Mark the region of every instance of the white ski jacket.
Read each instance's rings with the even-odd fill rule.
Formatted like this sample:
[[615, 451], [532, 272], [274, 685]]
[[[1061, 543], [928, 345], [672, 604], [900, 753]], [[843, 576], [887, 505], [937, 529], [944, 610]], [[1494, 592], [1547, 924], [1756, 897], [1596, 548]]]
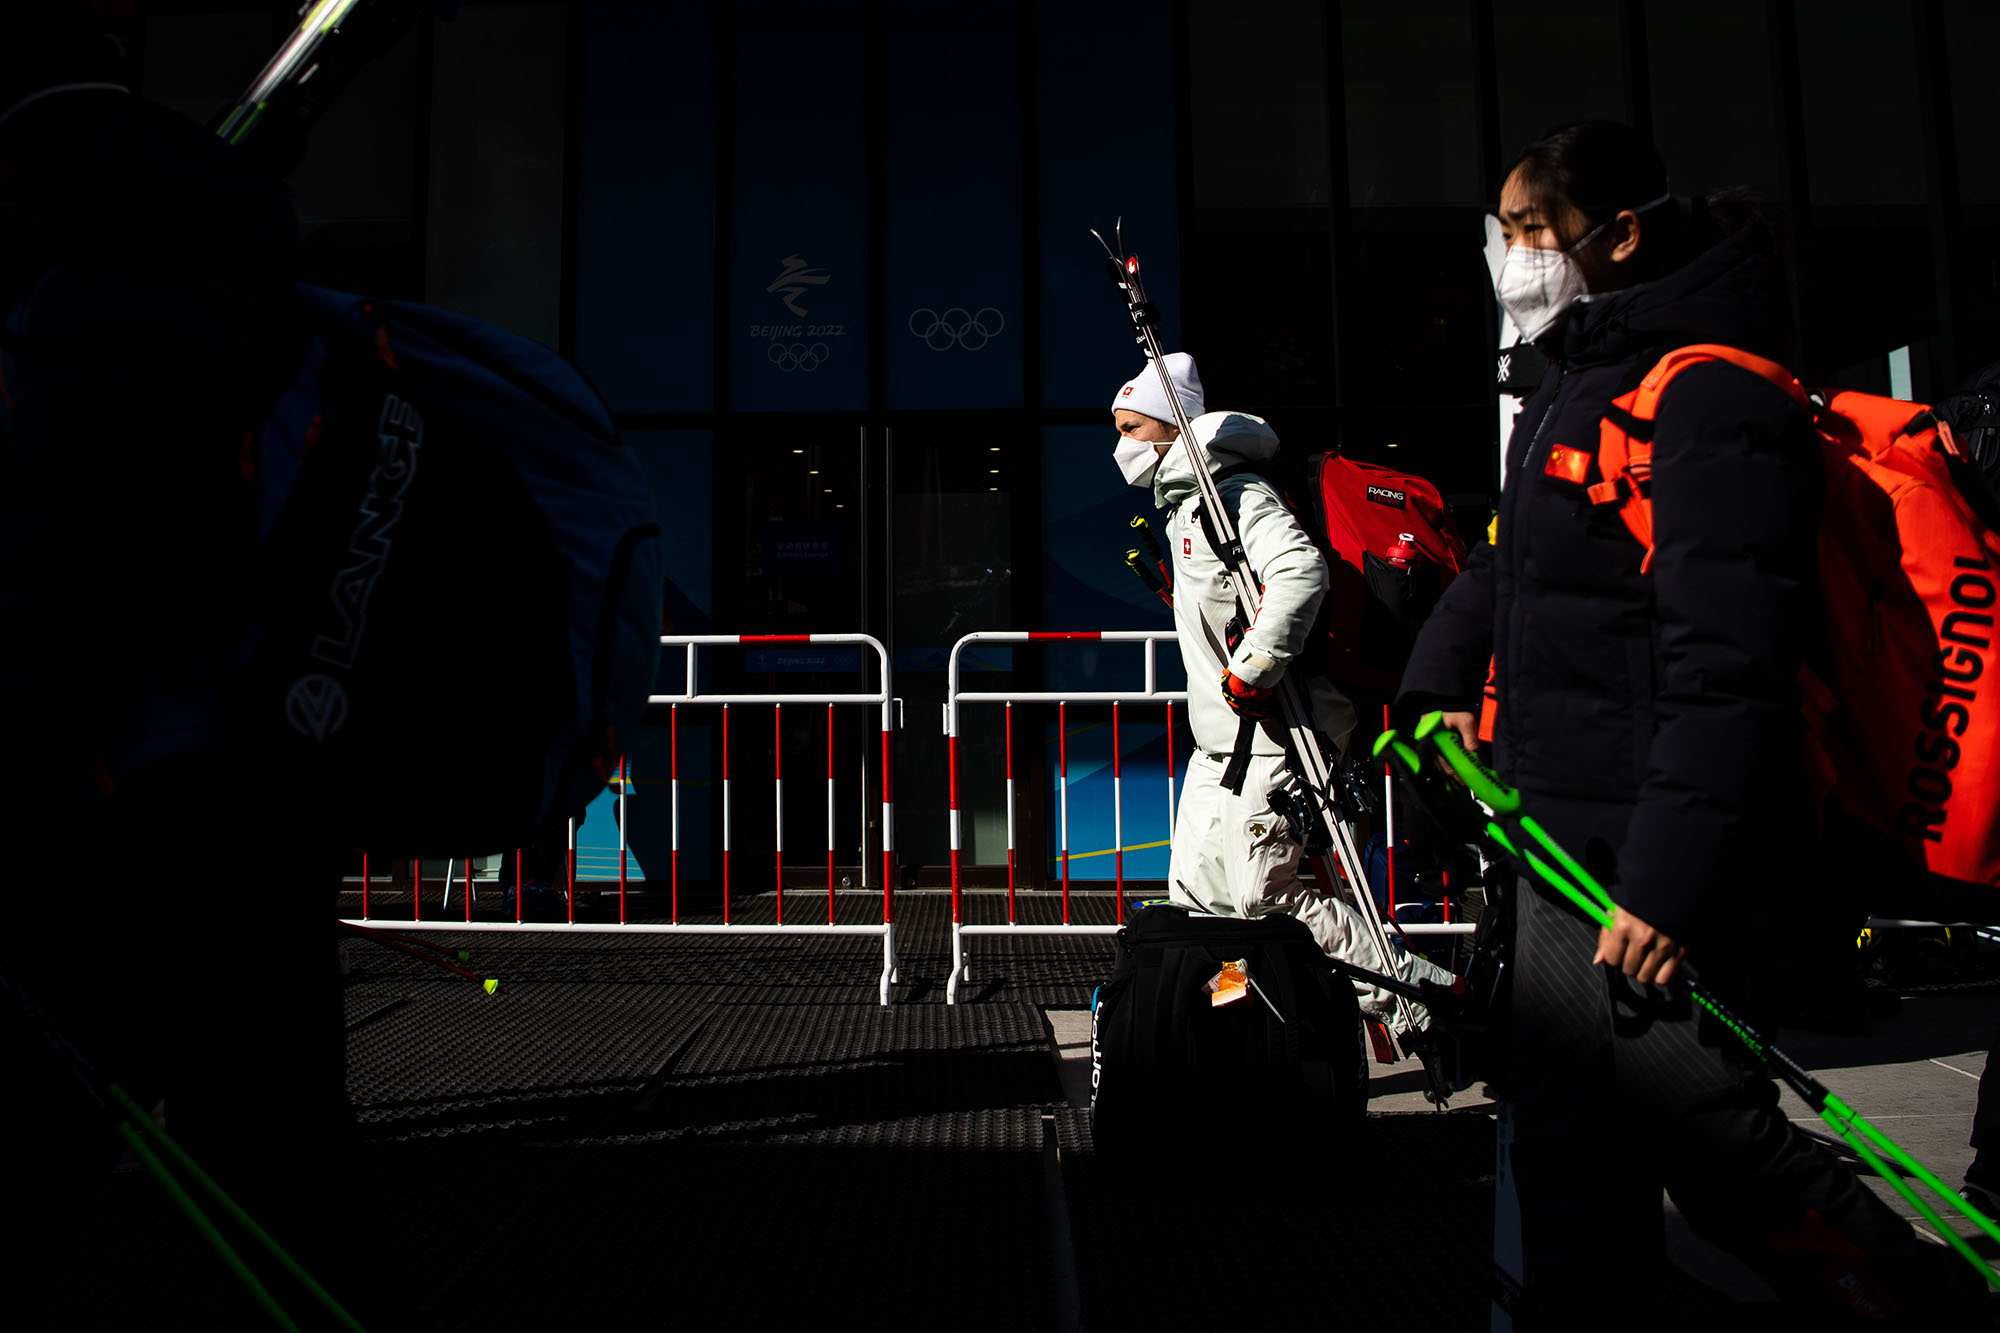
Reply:
[[[1188, 679], [1190, 725], [1198, 749], [1224, 757], [1233, 750], [1239, 721], [1223, 698], [1220, 682], [1226, 666], [1250, 686], [1273, 687], [1301, 652], [1329, 582], [1324, 560], [1272, 484], [1248, 472], [1223, 479], [1219, 488], [1263, 592], [1257, 615], [1232, 654], [1225, 648], [1225, 628], [1238, 609], [1230, 576], [1209, 544], [1194, 513], [1202, 498], [1186, 449], [1178, 443], [1162, 459], [1154, 479], [1154, 502], [1173, 511], [1166, 525], [1174, 569], [1174, 614]], [[1261, 418], [1242, 413], [1212, 412], [1193, 419], [1192, 438], [1212, 470], [1273, 459], [1280, 448], [1276, 435]], [[1344, 750], [1355, 721], [1352, 705], [1329, 681], [1315, 676], [1311, 689], [1318, 728]], [[1268, 755], [1284, 753], [1283, 723], [1275, 718], [1260, 724], [1252, 753]]]

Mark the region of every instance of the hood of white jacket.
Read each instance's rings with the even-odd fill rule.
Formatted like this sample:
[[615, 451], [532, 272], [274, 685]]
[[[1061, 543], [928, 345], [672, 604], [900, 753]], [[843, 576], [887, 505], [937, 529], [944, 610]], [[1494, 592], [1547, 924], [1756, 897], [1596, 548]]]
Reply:
[[[1211, 472], [1243, 462], [1260, 462], [1276, 457], [1280, 447], [1279, 439], [1263, 419], [1246, 413], [1220, 411], [1204, 414], [1191, 421], [1192, 440], [1201, 452]], [[1198, 483], [1186, 449], [1178, 444], [1167, 452], [1154, 477], [1155, 504], [1171, 508], [1199, 492]]]

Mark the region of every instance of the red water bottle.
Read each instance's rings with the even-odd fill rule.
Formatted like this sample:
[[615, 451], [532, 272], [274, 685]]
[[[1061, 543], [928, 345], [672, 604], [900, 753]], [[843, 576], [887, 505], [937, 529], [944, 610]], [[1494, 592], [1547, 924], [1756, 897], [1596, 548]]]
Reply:
[[1389, 563], [1400, 568], [1410, 568], [1422, 558], [1422, 551], [1416, 544], [1414, 534], [1401, 533], [1389, 549], [1386, 557]]

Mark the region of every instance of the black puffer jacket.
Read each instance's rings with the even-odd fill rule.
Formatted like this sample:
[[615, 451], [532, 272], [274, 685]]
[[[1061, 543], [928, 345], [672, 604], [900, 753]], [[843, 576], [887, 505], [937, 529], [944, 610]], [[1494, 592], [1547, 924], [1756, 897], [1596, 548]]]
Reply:
[[1423, 706], [1475, 707], [1490, 653], [1497, 664], [1496, 766], [1550, 831], [1614, 881], [1613, 896], [1643, 919], [1697, 946], [1737, 895], [1766, 887], [1793, 851], [1803, 805], [1796, 680], [1808, 611], [1820, 493], [1819, 461], [1809, 421], [1784, 393], [1751, 373], [1717, 362], [1682, 373], [1662, 398], [1655, 437], [1653, 499], [1656, 553], [1650, 573], [1640, 573], [1641, 549], [1612, 509], [1592, 506], [1583, 486], [1546, 473], [1552, 445], [1597, 453], [1601, 413], [1672, 348], [1703, 341], [1729, 344], [1782, 361], [1788, 355], [1773, 259], [1749, 234], [1723, 239], [1667, 277], [1578, 305], [1543, 343], [1554, 364], [1521, 413], [1509, 444], [1496, 546], [1481, 546], [1423, 630], [1404, 680], [1404, 698]]

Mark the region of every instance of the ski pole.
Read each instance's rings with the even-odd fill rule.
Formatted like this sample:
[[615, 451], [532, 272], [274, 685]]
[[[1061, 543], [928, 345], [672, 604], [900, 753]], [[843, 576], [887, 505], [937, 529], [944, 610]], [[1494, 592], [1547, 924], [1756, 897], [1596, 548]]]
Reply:
[[174, 1172], [177, 1168], [308, 1292], [344, 1328], [363, 1333], [362, 1325], [187, 1153], [120, 1084], [106, 1080], [7, 973], [0, 971], [0, 987], [48, 1048], [66, 1067], [96, 1111], [113, 1122], [113, 1131], [165, 1191], [261, 1309], [282, 1329], [294, 1330], [298, 1327]]
[[320, 48], [356, 7], [360, 0], [317, 0], [301, 13], [301, 22], [217, 126], [217, 134], [232, 145], [241, 145], [285, 86], [311, 66]]
[[1424, 989], [1425, 984], [1436, 985], [1436, 983], [1412, 983], [1388, 976], [1330, 956], [1327, 963], [1333, 971], [1354, 981], [1398, 995], [1429, 1006], [1438, 998]]
[[1137, 533], [1147, 555], [1152, 561], [1160, 582], [1170, 597], [1173, 583], [1172, 568], [1148, 520], [1142, 516], [1134, 516], [1130, 525]]
[[215, 133], [229, 144], [249, 152], [271, 173], [284, 175], [304, 148], [305, 133], [368, 60], [389, 50], [425, 9], [447, 19], [455, 17], [464, 0], [306, 0], [298, 6], [299, 24], [232, 105], [215, 118]]
[[342, 922], [340, 926], [349, 932], [477, 983], [489, 995], [496, 994], [499, 983], [498, 978], [482, 977], [445, 959], [402, 942], [402, 937]]
[[[2000, 1288], [2000, 1275], [1903, 1177], [1912, 1177], [1996, 1243], [2000, 1243], [2000, 1225], [1947, 1187], [1934, 1173], [1866, 1119], [1706, 989], [1690, 964], [1681, 968], [1689, 997], [1726, 1028], [1753, 1057], [1774, 1073], [1821, 1116], [1851, 1150], [1936, 1229], [1945, 1241], [1995, 1288]], [[1521, 796], [1465, 750], [1438, 712], [1421, 719], [1414, 736], [1430, 745], [1476, 800], [1493, 814], [1486, 831], [1602, 928], [1610, 927], [1617, 907], [1606, 889], [1522, 808]], [[1378, 754], [1390, 752], [1413, 771], [1422, 768], [1417, 755], [1391, 731], [1378, 744]]]
[[1125, 552], [1125, 561], [1146, 588], [1160, 599], [1170, 609], [1174, 606], [1171, 595], [1160, 582], [1157, 575], [1138, 549], [1134, 548]]
[[[1243, 625], [1255, 624], [1261, 587], [1213, 476], [1195, 440], [1192, 426], [1166, 367], [1157, 328], [1159, 310], [1146, 296], [1138, 257], [1122, 251], [1122, 218], [1115, 234], [1120, 246], [1116, 251], [1095, 229], [1090, 230], [1104, 251], [1110, 275], [1122, 295], [1139, 344], [1158, 375], [1178, 433], [1173, 443], [1184, 451], [1211, 522], [1217, 557], [1229, 570]], [[1294, 772], [1315, 796], [1314, 805], [1347, 881], [1349, 898], [1380, 957], [1387, 963], [1394, 957], [1390, 940], [1368, 890], [1359, 850], [1332, 794], [1337, 791], [1334, 768], [1319, 740], [1310, 703], [1297, 676], [1289, 672], [1277, 682], [1275, 694], [1286, 732], [1286, 752]], [[1396, 996], [1396, 1011], [1407, 1033], [1418, 1030], [1406, 997]], [[1227, 635], [1217, 633], [1215, 642], [1227, 642]]]
[[464, 949], [453, 949], [422, 937], [389, 931], [376, 926], [360, 925], [343, 921], [335, 923], [347, 932], [365, 938], [377, 940], [394, 940], [460, 963], [468, 963], [471, 958], [471, 951]]

